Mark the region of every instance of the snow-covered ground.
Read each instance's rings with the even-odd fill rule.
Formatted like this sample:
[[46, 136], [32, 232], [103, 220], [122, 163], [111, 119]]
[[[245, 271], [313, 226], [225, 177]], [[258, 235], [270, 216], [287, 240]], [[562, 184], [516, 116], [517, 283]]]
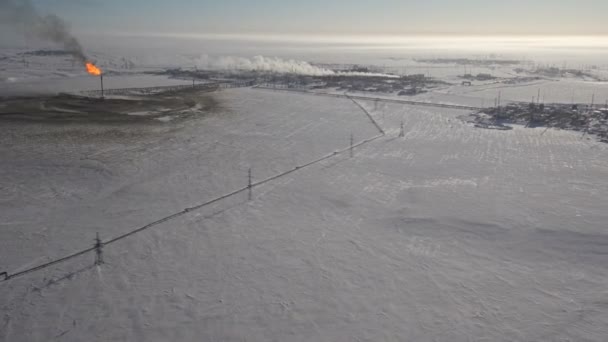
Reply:
[[[91, 268], [92, 255], [0, 284], [0, 339], [7, 341], [87, 340], [198, 341], [604, 341], [608, 335], [608, 233], [606, 229], [608, 194], [608, 146], [572, 132], [516, 127], [510, 131], [478, 130], [457, 118], [467, 111], [359, 100], [388, 134], [356, 150], [352, 159], [347, 152], [257, 187], [251, 202], [244, 193], [190, 213], [105, 248], [106, 265]], [[64, 125], [60, 126], [2, 122], [6, 134], [0, 135], [0, 270], [12, 273], [91, 245], [96, 232], [106, 239], [246, 185], [249, 166], [258, 181], [348, 146], [351, 133], [357, 142], [379, 134], [361, 108], [348, 99], [250, 89], [217, 92], [220, 108], [197, 118], [179, 122], [121, 126]], [[397, 137], [403, 121], [405, 138]]]
[[[552, 103], [579, 103], [590, 104], [593, 98], [595, 105], [603, 105], [608, 99], [608, 82], [595, 82], [567, 79], [563, 79], [534, 81], [518, 84], [493, 84], [469, 87], [452, 87], [447, 90], [443, 89], [438, 92], [450, 95], [459, 95], [466, 98], [479, 99], [492, 99], [497, 98], [500, 94], [502, 101], [509, 101], [530, 102], [533, 98], [536, 100], [540, 90], [540, 98], [541, 102]], [[486, 105], [493, 105], [493, 101], [490, 103], [486, 101]]]
[[[412, 96], [401, 96], [396, 92], [392, 93], [368, 92], [350, 92], [346, 94], [376, 98], [395, 99], [410, 101], [470, 106], [483, 108], [495, 106], [496, 100], [500, 97], [502, 105], [512, 102], [527, 102], [536, 101], [540, 92], [540, 102], [546, 103], [585, 104], [589, 105], [593, 102], [596, 107], [604, 107], [608, 102], [608, 82], [593, 82], [577, 80], [561, 79], [552, 80], [548, 79], [537, 80], [513, 84], [509, 84], [504, 81], [495, 81], [469, 86], [461, 86], [454, 78], [451, 85], [440, 85], [433, 88], [425, 89], [428, 91]], [[317, 93], [344, 94], [344, 90], [333, 88], [329, 89], [317, 89], [308, 91]]]

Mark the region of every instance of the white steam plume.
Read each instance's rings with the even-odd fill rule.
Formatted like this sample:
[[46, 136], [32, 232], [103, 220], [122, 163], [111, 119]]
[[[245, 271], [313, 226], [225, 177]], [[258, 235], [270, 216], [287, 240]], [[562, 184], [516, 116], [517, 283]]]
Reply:
[[256, 56], [251, 58], [227, 56], [223, 57], [212, 57], [207, 55], [203, 55], [194, 61], [197, 68], [205, 70], [238, 71], [256, 71], [315, 76], [330, 76], [334, 75], [347, 76], [362, 76], [399, 77], [392, 75], [375, 73], [357, 72], [338, 72], [328, 69], [315, 66], [307, 62], [290, 59], [284, 59], [273, 57]]
[[201, 69], [212, 70], [239, 71], [258, 71], [306, 75], [319, 76], [332, 75], [335, 73], [331, 70], [314, 66], [307, 62], [292, 60], [284, 60], [279, 58], [258, 56], [252, 58], [236, 57], [226, 56], [228, 57], [212, 57], [204, 55], [195, 61], [196, 66]]

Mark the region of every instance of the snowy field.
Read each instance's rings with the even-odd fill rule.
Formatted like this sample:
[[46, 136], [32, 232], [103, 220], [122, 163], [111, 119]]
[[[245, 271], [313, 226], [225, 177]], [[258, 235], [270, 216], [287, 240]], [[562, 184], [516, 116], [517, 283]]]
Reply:
[[[594, 97], [595, 105], [603, 106], [608, 100], [608, 82], [591, 82], [579, 80], [559, 79], [554, 80], [544, 80], [512, 85], [499, 84], [483, 86], [469, 87], [455, 87], [446, 93], [451, 94], [456, 94], [471, 98], [482, 99], [495, 99], [500, 91], [502, 100], [507, 101], [529, 102], [538, 96], [539, 90], [541, 102], [550, 103], [579, 103], [590, 104]], [[493, 100], [492, 103], [485, 101], [489, 105], [493, 105]]]
[[[562, 103], [567, 104], [574, 103], [588, 105], [593, 102], [596, 107], [605, 107], [608, 102], [608, 82], [588, 82], [579, 80], [561, 79], [545, 79], [515, 84], [511, 84], [495, 81], [469, 86], [462, 86], [455, 80], [450, 80], [451, 85], [440, 85], [430, 89], [426, 92], [411, 96], [400, 96], [396, 93], [365, 92], [361, 91], [355, 92], [348, 92], [348, 94], [374, 98], [397, 99], [402, 100], [479, 107], [479, 108], [494, 107], [496, 98], [500, 97], [502, 105], [512, 102], [526, 102], [537, 101], [537, 97], [540, 91], [540, 102], [547, 103]], [[344, 90], [335, 89], [317, 89], [310, 92], [337, 94], [344, 94]]]
[[[510, 131], [478, 130], [458, 119], [467, 111], [360, 101], [388, 134], [355, 150], [353, 159], [346, 152], [255, 188], [252, 202], [244, 193], [178, 218], [107, 247], [103, 267], [92, 267], [92, 255], [0, 284], [0, 339], [7, 341], [112, 341], [599, 341], [608, 337], [608, 234], [606, 230], [608, 194], [608, 146], [571, 132], [517, 127]], [[358, 105], [347, 99], [249, 89], [217, 92], [219, 109], [186, 121], [122, 126], [65, 125], [1, 122], [6, 134], [0, 135], [0, 270], [12, 273], [90, 246], [97, 231], [106, 239], [246, 185], [249, 167], [258, 181], [349, 146], [351, 133], [357, 142], [378, 135], [378, 131]], [[398, 138], [403, 121], [405, 137]]]

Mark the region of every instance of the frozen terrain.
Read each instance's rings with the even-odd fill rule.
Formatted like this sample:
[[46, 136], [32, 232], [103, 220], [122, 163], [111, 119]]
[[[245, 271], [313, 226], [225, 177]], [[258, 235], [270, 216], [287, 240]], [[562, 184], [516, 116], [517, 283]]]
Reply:
[[[251, 202], [244, 193], [187, 214], [105, 248], [106, 265], [93, 268], [91, 255], [0, 284], [0, 339], [7, 341], [112, 341], [605, 341], [608, 334], [608, 212], [608, 146], [573, 132], [517, 127], [510, 131], [479, 130], [458, 119], [468, 111], [307, 95], [254, 89], [233, 89], [215, 93], [219, 108], [184, 121], [125, 125], [97, 125], [78, 123], [62, 125], [0, 121], [0, 271], [12, 273], [90, 246], [98, 231], [104, 240], [244, 186], [251, 166], [255, 180], [265, 179], [349, 146], [351, 133], [357, 142], [380, 134], [362, 108], [371, 114], [387, 135], [355, 149], [353, 158], [346, 152], [256, 187]], [[404, 137], [399, 137], [402, 122]]]

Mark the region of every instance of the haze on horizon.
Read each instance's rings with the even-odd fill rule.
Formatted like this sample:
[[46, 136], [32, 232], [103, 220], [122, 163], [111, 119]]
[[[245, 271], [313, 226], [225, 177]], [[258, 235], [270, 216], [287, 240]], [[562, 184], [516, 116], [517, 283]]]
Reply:
[[77, 33], [128, 34], [249, 34], [328, 35], [411, 35], [415, 34], [492, 35], [608, 35], [608, 27], [604, 22], [608, 7], [608, 2], [604, 0], [537, 0], [532, 2], [528, 0], [494, 1], [488, 0], [429, 0], [424, 2], [411, 0], [337, 0], [328, 2], [319, 0], [297, 1], [273, 0], [259, 0], [254, 2], [243, 0], [175, 0], [170, 2], [159, 0], [32, 0], [41, 12], [56, 13], [70, 22]]

